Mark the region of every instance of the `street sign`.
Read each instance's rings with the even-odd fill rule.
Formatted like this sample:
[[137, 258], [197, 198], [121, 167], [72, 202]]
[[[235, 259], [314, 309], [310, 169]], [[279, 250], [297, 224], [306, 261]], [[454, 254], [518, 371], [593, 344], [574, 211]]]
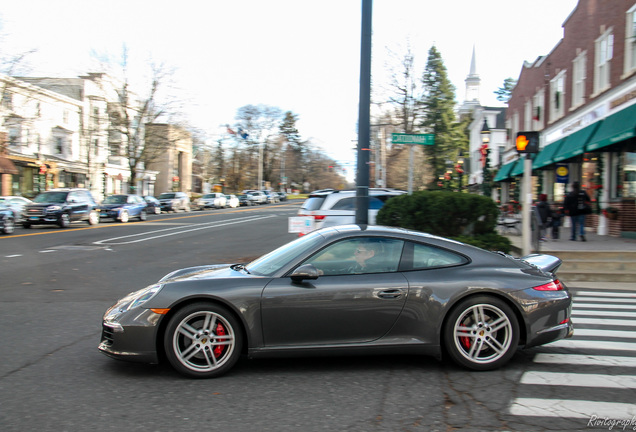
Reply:
[[409, 144], [430, 145], [434, 145], [434, 134], [410, 134], [392, 133], [392, 144]]

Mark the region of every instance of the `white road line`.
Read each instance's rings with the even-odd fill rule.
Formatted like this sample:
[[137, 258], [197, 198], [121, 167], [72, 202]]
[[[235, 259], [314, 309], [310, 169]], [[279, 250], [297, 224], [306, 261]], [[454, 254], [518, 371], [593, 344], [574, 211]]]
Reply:
[[[580, 324], [585, 325], [600, 325], [623, 326], [632, 326], [636, 327], [636, 320], [621, 320], [615, 319], [593, 318], [588, 318], [576, 317], [575, 324], [576, 325]], [[578, 332], [578, 328], [575, 331], [576, 334]]]
[[551, 417], [579, 418], [588, 420], [587, 424], [596, 418], [622, 419], [630, 419], [636, 415], [636, 404], [616, 403], [594, 401], [576, 400], [546, 399], [526, 398], [518, 398], [512, 405], [509, 411], [511, 415], [528, 416]]
[[43, 250], [39, 251], [39, 253], [47, 253], [56, 252], [56, 250]]
[[20, 254], [16, 254], [14, 255], [9, 255], [4, 257], [7, 258], [11, 258], [24, 256]]
[[[277, 217], [270, 214], [270, 216], [255, 216], [239, 218], [224, 222], [213, 222], [205, 224], [197, 225], [193, 228], [181, 226], [146, 232], [123, 236], [93, 242], [93, 244], [108, 245], [119, 245], [128, 244], [146, 241], [158, 238], [172, 236], [194, 231], [231, 225], [241, 223], [251, 222], [268, 218]], [[167, 233], [139, 239], [120, 242], [113, 242], [116, 240], [142, 236], [158, 233], [163, 233], [167, 231]]]
[[576, 302], [574, 302], [573, 306], [573, 310], [577, 310], [583, 308], [587, 308], [592, 307], [600, 309], [619, 309], [632, 310], [636, 310], [636, 304], [629, 305], [619, 304], [596, 304], [592, 305], [588, 304], [584, 304], [582, 305]]
[[599, 297], [584, 297], [580, 298], [574, 297], [574, 304], [583, 304], [599, 302], [603, 302], [603, 304], [607, 304], [607, 302], [614, 303], [627, 303], [636, 305], [636, 297], [632, 298], [616, 297], [607, 298]]
[[573, 311], [572, 315], [573, 317], [582, 316], [593, 316], [597, 317], [604, 316], [616, 318], [636, 318], [636, 312], [625, 312], [609, 311], [587, 310], [582, 310], [578, 309], [575, 311]]
[[525, 384], [538, 385], [564, 386], [577, 387], [614, 388], [636, 389], [636, 376], [632, 375], [587, 374], [580, 373], [544, 372], [538, 371], [528, 371], [523, 374], [519, 383]]
[[591, 366], [598, 366], [609, 367], [613, 366], [622, 367], [636, 367], [636, 357], [612, 356], [585, 355], [577, 354], [557, 354], [539, 353], [533, 358], [533, 362], [545, 364], [559, 364]]
[[591, 291], [579, 291], [574, 294], [575, 299], [577, 297], [593, 296], [602, 297], [615, 297], [632, 298], [636, 298], [636, 293], [632, 293], [628, 291], [624, 292], [611, 292], [597, 291], [599, 292]]
[[604, 337], [627, 338], [636, 338], [636, 332], [632, 331], [610, 330], [597, 329], [575, 328], [575, 336], [596, 337]]
[[547, 347], [570, 348], [576, 349], [597, 350], [606, 350], [629, 351], [636, 352], [636, 343], [620, 342], [613, 342], [589, 340], [569, 340], [560, 340], [543, 345]]

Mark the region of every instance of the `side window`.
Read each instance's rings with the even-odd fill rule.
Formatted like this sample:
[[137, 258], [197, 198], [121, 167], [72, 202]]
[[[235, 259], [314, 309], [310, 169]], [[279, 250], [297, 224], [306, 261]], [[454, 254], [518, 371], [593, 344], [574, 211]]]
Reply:
[[384, 201], [385, 201], [387, 197], [369, 197], [369, 209], [374, 210], [379, 210], [384, 205]]
[[431, 268], [446, 267], [464, 264], [469, 261], [465, 257], [441, 248], [423, 244], [411, 243], [407, 249], [408, 253], [405, 254], [406, 259], [402, 269], [407, 270], [418, 270]]
[[344, 198], [338, 201], [332, 206], [331, 210], [355, 210], [355, 197], [347, 197], [349, 198]]
[[66, 201], [70, 203], [72, 202], [77, 203], [81, 202], [81, 200], [78, 194], [74, 192], [70, 192], [67, 196]]
[[397, 272], [404, 242], [400, 240], [376, 237], [361, 237], [337, 242], [327, 247], [308, 259], [302, 264], [312, 264], [324, 275], [336, 275], [359, 274]]

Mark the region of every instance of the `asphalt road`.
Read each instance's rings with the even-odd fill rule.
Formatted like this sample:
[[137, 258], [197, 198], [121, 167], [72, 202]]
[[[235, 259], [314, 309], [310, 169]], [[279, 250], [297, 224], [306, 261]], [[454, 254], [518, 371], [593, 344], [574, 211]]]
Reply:
[[[296, 237], [287, 232], [287, 218], [296, 213], [298, 202], [260, 207], [150, 216], [148, 222], [102, 223], [92, 228], [82, 223], [65, 230], [42, 226], [0, 238], [0, 430], [5, 431], [213, 431], [416, 431], [593, 430], [585, 418], [518, 414], [511, 410], [516, 401], [525, 402], [529, 393], [543, 399], [582, 399], [581, 387], [559, 386], [558, 390], [522, 382], [530, 371], [536, 376], [535, 355], [556, 350], [542, 347], [518, 353], [508, 366], [498, 371], [473, 373], [431, 358], [412, 356], [350, 357], [259, 360], [242, 359], [229, 374], [213, 380], [192, 380], [178, 375], [167, 365], [143, 365], [114, 361], [98, 352], [102, 314], [120, 296], [150, 284], [172, 270], [187, 266], [248, 261]], [[595, 389], [598, 398], [627, 404], [636, 400], [633, 388], [627, 385], [623, 388]], [[541, 366], [540, 372], [571, 372], [575, 369], [566, 365]], [[633, 369], [625, 366], [619, 372], [628, 375]], [[596, 373], [609, 371], [606, 366], [595, 368]]]

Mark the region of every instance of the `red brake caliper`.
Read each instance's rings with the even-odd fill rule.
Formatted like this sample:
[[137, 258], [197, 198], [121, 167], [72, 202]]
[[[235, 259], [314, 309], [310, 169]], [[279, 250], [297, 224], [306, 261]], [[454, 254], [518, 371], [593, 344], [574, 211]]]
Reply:
[[470, 348], [471, 344], [471, 339], [467, 337], [460, 337], [460, 342], [464, 347], [467, 351]]
[[[217, 336], [222, 336], [226, 335], [226, 332], [224, 328], [221, 324], [222, 323], [217, 323], [216, 327], [215, 332]], [[221, 345], [217, 345], [213, 350], [214, 354], [216, 358], [219, 358], [223, 352], [225, 346]]]

